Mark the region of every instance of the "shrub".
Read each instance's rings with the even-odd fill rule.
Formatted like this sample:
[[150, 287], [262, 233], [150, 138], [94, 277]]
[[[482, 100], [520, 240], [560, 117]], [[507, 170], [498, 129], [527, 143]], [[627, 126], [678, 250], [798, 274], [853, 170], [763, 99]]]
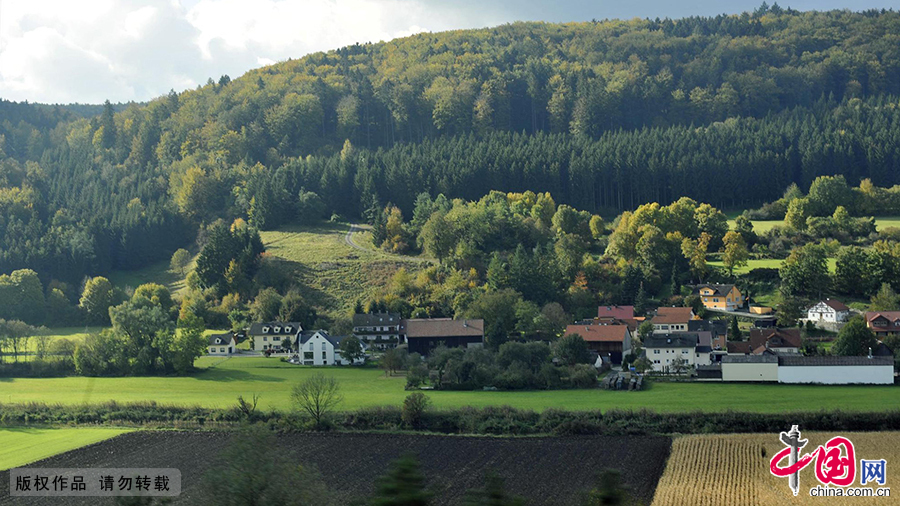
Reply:
[[428, 408], [431, 402], [428, 396], [420, 392], [414, 392], [406, 397], [403, 403], [401, 411], [401, 419], [405, 426], [416, 429], [420, 428], [423, 415]]

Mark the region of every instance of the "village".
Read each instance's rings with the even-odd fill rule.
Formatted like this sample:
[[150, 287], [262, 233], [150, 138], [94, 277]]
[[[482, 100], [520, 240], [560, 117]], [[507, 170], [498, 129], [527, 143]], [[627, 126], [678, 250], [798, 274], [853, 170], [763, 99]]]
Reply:
[[[594, 318], [576, 321], [565, 328], [564, 336], [575, 336], [583, 341], [590, 355], [590, 363], [601, 373], [612, 371], [631, 379], [631, 375], [704, 382], [769, 382], [803, 384], [858, 384], [889, 385], [895, 382], [894, 353], [879, 339], [900, 332], [900, 311], [871, 311], [861, 314], [868, 328], [879, 340], [862, 356], [843, 356], [818, 353], [818, 347], [805, 345], [804, 330], [820, 329], [834, 333], [842, 328], [855, 312], [838, 300], [827, 298], [809, 307], [796, 328], [777, 327], [772, 308], [750, 305], [736, 285], [704, 284], [693, 287], [707, 313], [704, 319], [690, 307], [659, 307], [639, 316], [632, 305], [600, 305]], [[400, 349], [425, 358], [438, 347], [467, 349], [484, 347], [484, 319], [404, 318], [399, 313], [373, 312], [354, 314], [352, 335], [333, 335], [323, 329], [304, 329], [299, 322], [255, 322], [242, 332], [230, 332], [210, 335], [208, 353], [213, 356], [260, 356], [281, 358], [293, 364], [308, 366], [359, 366], [392, 350]], [[738, 316], [752, 321], [746, 332], [734, 327]], [[245, 351], [237, 345], [246, 341]]]

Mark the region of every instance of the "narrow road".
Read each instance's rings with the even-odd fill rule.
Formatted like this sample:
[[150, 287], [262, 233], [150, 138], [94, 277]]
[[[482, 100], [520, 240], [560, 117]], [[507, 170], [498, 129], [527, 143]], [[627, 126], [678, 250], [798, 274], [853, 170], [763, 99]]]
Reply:
[[363, 229], [359, 227], [355, 224], [351, 223], [349, 229], [344, 238], [346, 244], [352, 248], [361, 251], [370, 252], [372, 251], [358, 245], [353, 239], [352, 234], [357, 231], [362, 231]]

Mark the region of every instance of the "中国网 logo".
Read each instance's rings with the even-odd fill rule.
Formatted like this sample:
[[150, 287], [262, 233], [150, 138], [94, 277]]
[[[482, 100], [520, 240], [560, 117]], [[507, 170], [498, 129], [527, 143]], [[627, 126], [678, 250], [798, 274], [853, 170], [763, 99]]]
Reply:
[[[797, 425], [793, 425], [790, 431], [780, 433], [780, 442], [786, 446], [772, 457], [770, 464], [770, 472], [777, 477], [788, 477], [789, 487], [795, 496], [799, 494], [800, 482], [800, 471], [814, 462], [815, 477], [821, 485], [810, 489], [810, 495], [859, 496], [889, 496], [889, 488], [848, 488], [855, 483], [858, 474], [860, 485], [886, 485], [886, 463], [885, 459], [875, 460], [860, 459], [857, 466], [856, 454], [853, 443], [847, 438], [838, 436], [830, 439], [824, 445], [820, 445], [811, 452], [801, 455], [800, 450], [807, 446], [808, 440], [802, 438]], [[782, 464], [787, 457], [787, 465]]]

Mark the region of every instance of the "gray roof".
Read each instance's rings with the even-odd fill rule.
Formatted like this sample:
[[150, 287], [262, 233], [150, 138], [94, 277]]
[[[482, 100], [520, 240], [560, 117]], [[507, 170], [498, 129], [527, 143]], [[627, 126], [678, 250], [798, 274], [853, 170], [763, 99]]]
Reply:
[[698, 343], [698, 337], [696, 333], [675, 333], [671, 334], [655, 334], [645, 339], [643, 346], [645, 348], [676, 348], [695, 347]]
[[401, 315], [397, 313], [371, 313], [367, 314], [355, 314], [353, 317], [353, 327], [362, 327], [386, 325], [399, 325], [401, 320]]
[[707, 345], [700, 345], [702, 346], [697, 346], [696, 351], [696, 352], [701, 353], [708, 353], [712, 351], [712, 347]]
[[869, 358], [866, 356], [778, 356], [779, 366], [893, 366], [894, 362], [892, 357], [877, 357]]
[[688, 323], [688, 331], [703, 331], [714, 332], [717, 334], [726, 334], [727, 330], [727, 322], [724, 320], [690, 320]]
[[722, 357], [722, 363], [778, 363], [778, 356], [773, 354], [764, 354], [760, 355], [726, 355]]
[[232, 332], [226, 332], [228, 333], [212, 334], [208, 336], [208, 346], [227, 345], [231, 343], [233, 336]]
[[[298, 322], [279, 322], [268, 322], [252, 323], [250, 327], [249, 334], [254, 336], [259, 335], [289, 335], [293, 336], [302, 330], [302, 325]], [[280, 327], [280, 331], [276, 333], [275, 330], [276, 327]], [[264, 327], [268, 327], [268, 332], [263, 332]], [[290, 332], [284, 330], [288, 327], [292, 328]]]

